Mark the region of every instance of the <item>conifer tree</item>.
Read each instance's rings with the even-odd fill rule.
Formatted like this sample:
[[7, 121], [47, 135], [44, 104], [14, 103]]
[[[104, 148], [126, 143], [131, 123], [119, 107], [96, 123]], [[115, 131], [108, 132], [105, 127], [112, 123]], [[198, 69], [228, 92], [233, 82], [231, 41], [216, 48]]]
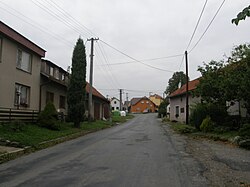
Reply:
[[80, 123], [84, 120], [85, 106], [85, 98], [86, 76], [86, 55], [85, 48], [83, 40], [79, 38], [74, 48], [72, 59], [72, 65], [70, 79], [69, 83], [67, 96], [68, 110], [68, 117], [70, 121], [74, 122], [74, 126], [78, 128], [80, 127]]

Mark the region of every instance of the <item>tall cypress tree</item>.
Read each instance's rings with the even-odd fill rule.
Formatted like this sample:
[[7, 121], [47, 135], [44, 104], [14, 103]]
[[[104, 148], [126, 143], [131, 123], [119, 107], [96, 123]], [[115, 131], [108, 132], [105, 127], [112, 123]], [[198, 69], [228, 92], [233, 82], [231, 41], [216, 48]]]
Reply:
[[85, 48], [83, 40], [79, 38], [74, 48], [72, 60], [72, 64], [70, 80], [68, 88], [67, 96], [68, 110], [68, 116], [70, 121], [74, 122], [74, 126], [79, 128], [80, 127], [80, 123], [84, 120], [85, 106], [85, 97], [86, 77], [86, 55]]

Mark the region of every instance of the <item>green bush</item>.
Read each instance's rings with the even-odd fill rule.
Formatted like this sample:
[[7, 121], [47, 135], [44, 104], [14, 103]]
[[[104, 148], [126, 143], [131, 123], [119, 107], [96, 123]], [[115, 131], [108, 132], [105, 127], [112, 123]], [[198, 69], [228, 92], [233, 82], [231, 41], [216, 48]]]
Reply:
[[245, 124], [241, 127], [243, 128], [240, 128], [239, 133], [239, 135], [243, 137], [244, 138], [250, 138], [250, 124]]
[[57, 112], [53, 103], [52, 102], [48, 102], [43, 111], [39, 114], [38, 119], [38, 124], [42, 127], [43, 127], [53, 130], [60, 130], [60, 124], [57, 119]]
[[216, 104], [211, 103], [207, 103], [206, 105], [207, 109], [207, 115], [210, 116], [212, 121], [216, 123], [216, 125], [223, 125], [225, 122], [228, 116], [228, 114], [225, 106], [223, 106]]
[[167, 105], [170, 104], [166, 101], [168, 100], [163, 100], [165, 101], [161, 102], [160, 106], [159, 104], [158, 112], [158, 116], [159, 118], [163, 116], [164, 118], [166, 116], [167, 112]]
[[200, 125], [200, 130], [206, 133], [207, 132], [211, 132], [212, 131], [214, 127], [214, 123], [211, 119], [211, 117], [207, 116], [202, 122], [201, 127]]
[[218, 125], [216, 126], [222, 125], [225, 123], [228, 115], [225, 107], [216, 104], [210, 103], [197, 103], [192, 109], [191, 107], [190, 123], [194, 125], [199, 131], [200, 129], [201, 123], [202, 123], [204, 119], [208, 116], [212, 118], [211, 119], [215, 124], [213, 125]]
[[190, 123], [194, 125], [197, 130], [200, 130], [200, 126], [203, 120], [206, 118], [207, 114], [207, 108], [205, 104], [199, 103], [197, 104], [192, 108], [191, 109], [190, 119]]

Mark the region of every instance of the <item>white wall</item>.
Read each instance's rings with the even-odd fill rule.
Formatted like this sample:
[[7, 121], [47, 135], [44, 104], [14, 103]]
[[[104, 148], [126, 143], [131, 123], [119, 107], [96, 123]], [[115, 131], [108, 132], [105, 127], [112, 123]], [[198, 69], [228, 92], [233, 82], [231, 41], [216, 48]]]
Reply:
[[[183, 95], [181, 96], [170, 98], [170, 120], [173, 121], [173, 120], [181, 122], [185, 122], [186, 118], [186, 97], [187, 96]], [[190, 108], [197, 103], [200, 103], [201, 100], [200, 97], [194, 97], [191, 95], [189, 95], [189, 116], [190, 114]], [[176, 106], [179, 106], [179, 117], [176, 117]]]

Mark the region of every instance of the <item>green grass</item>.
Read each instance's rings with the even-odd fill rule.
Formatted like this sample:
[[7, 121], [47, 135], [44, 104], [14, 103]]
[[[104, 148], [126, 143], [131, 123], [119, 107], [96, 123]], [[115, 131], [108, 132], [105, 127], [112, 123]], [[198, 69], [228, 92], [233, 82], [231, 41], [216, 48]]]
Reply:
[[37, 125], [28, 124], [24, 124], [21, 129], [15, 130], [17, 129], [13, 128], [13, 124], [1, 124], [0, 127], [0, 138], [7, 140], [18, 142], [23, 146], [34, 146], [42, 142], [62, 137], [76, 133], [84, 132], [95, 131], [110, 127], [109, 123], [108, 122], [100, 121], [94, 121], [96, 122], [89, 123], [85, 122], [81, 124], [81, 128], [80, 129], [76, 128], [73, 127], [72, 123], [61, 123], [61, 129], [58, 131], [51, 130], [37, 126]]
[[239, 132], [237, 131], [225, 131], [215, 130], [211, 132], [207, 132], [207, 133], [196, 130], [195, 127], [181, 123], [166, 122], [169, 124], [170, 124], [171, 128], [178, 133], [182, 134], [186, 134], [190, 135], [194, 137], [201, 137], [211, 139], [217, 141], [217, 140], [224, 141], [228, 141], [236, 136], [238, 136]]
[[187, 133], [191, 133], [196, 132], [196, 130], [193, 126], [180, 123], [176, 123], [170, 122], [170, 123], [168, 122], [171, 126], [173, 130], [179, 133], [183, 134]]
[[115, 123], [123, 123], [127, 121], [128, 119], [132, 119], [134, 116], [130, 114], [126, 115], [128, 116], [112, 116], [112, 122]]
[[0, 125], [0, 137], [7, 140], [18, 142], [22, 145], [25, 146], [33, 146], [42, 142], [57, 138], [78, 132], [80, 130], [75, 128], [74, 127], [73, 129], [71, 124], [65, 124], [62, 124], [62, 127], [60, 131], [55, 131], [40, 127], [36, 125], [29, 124], [25, 124], [22, 128], [22, 130], [16, 131], [14, 131], [11, 127], [10, 129], [11, 124]]

